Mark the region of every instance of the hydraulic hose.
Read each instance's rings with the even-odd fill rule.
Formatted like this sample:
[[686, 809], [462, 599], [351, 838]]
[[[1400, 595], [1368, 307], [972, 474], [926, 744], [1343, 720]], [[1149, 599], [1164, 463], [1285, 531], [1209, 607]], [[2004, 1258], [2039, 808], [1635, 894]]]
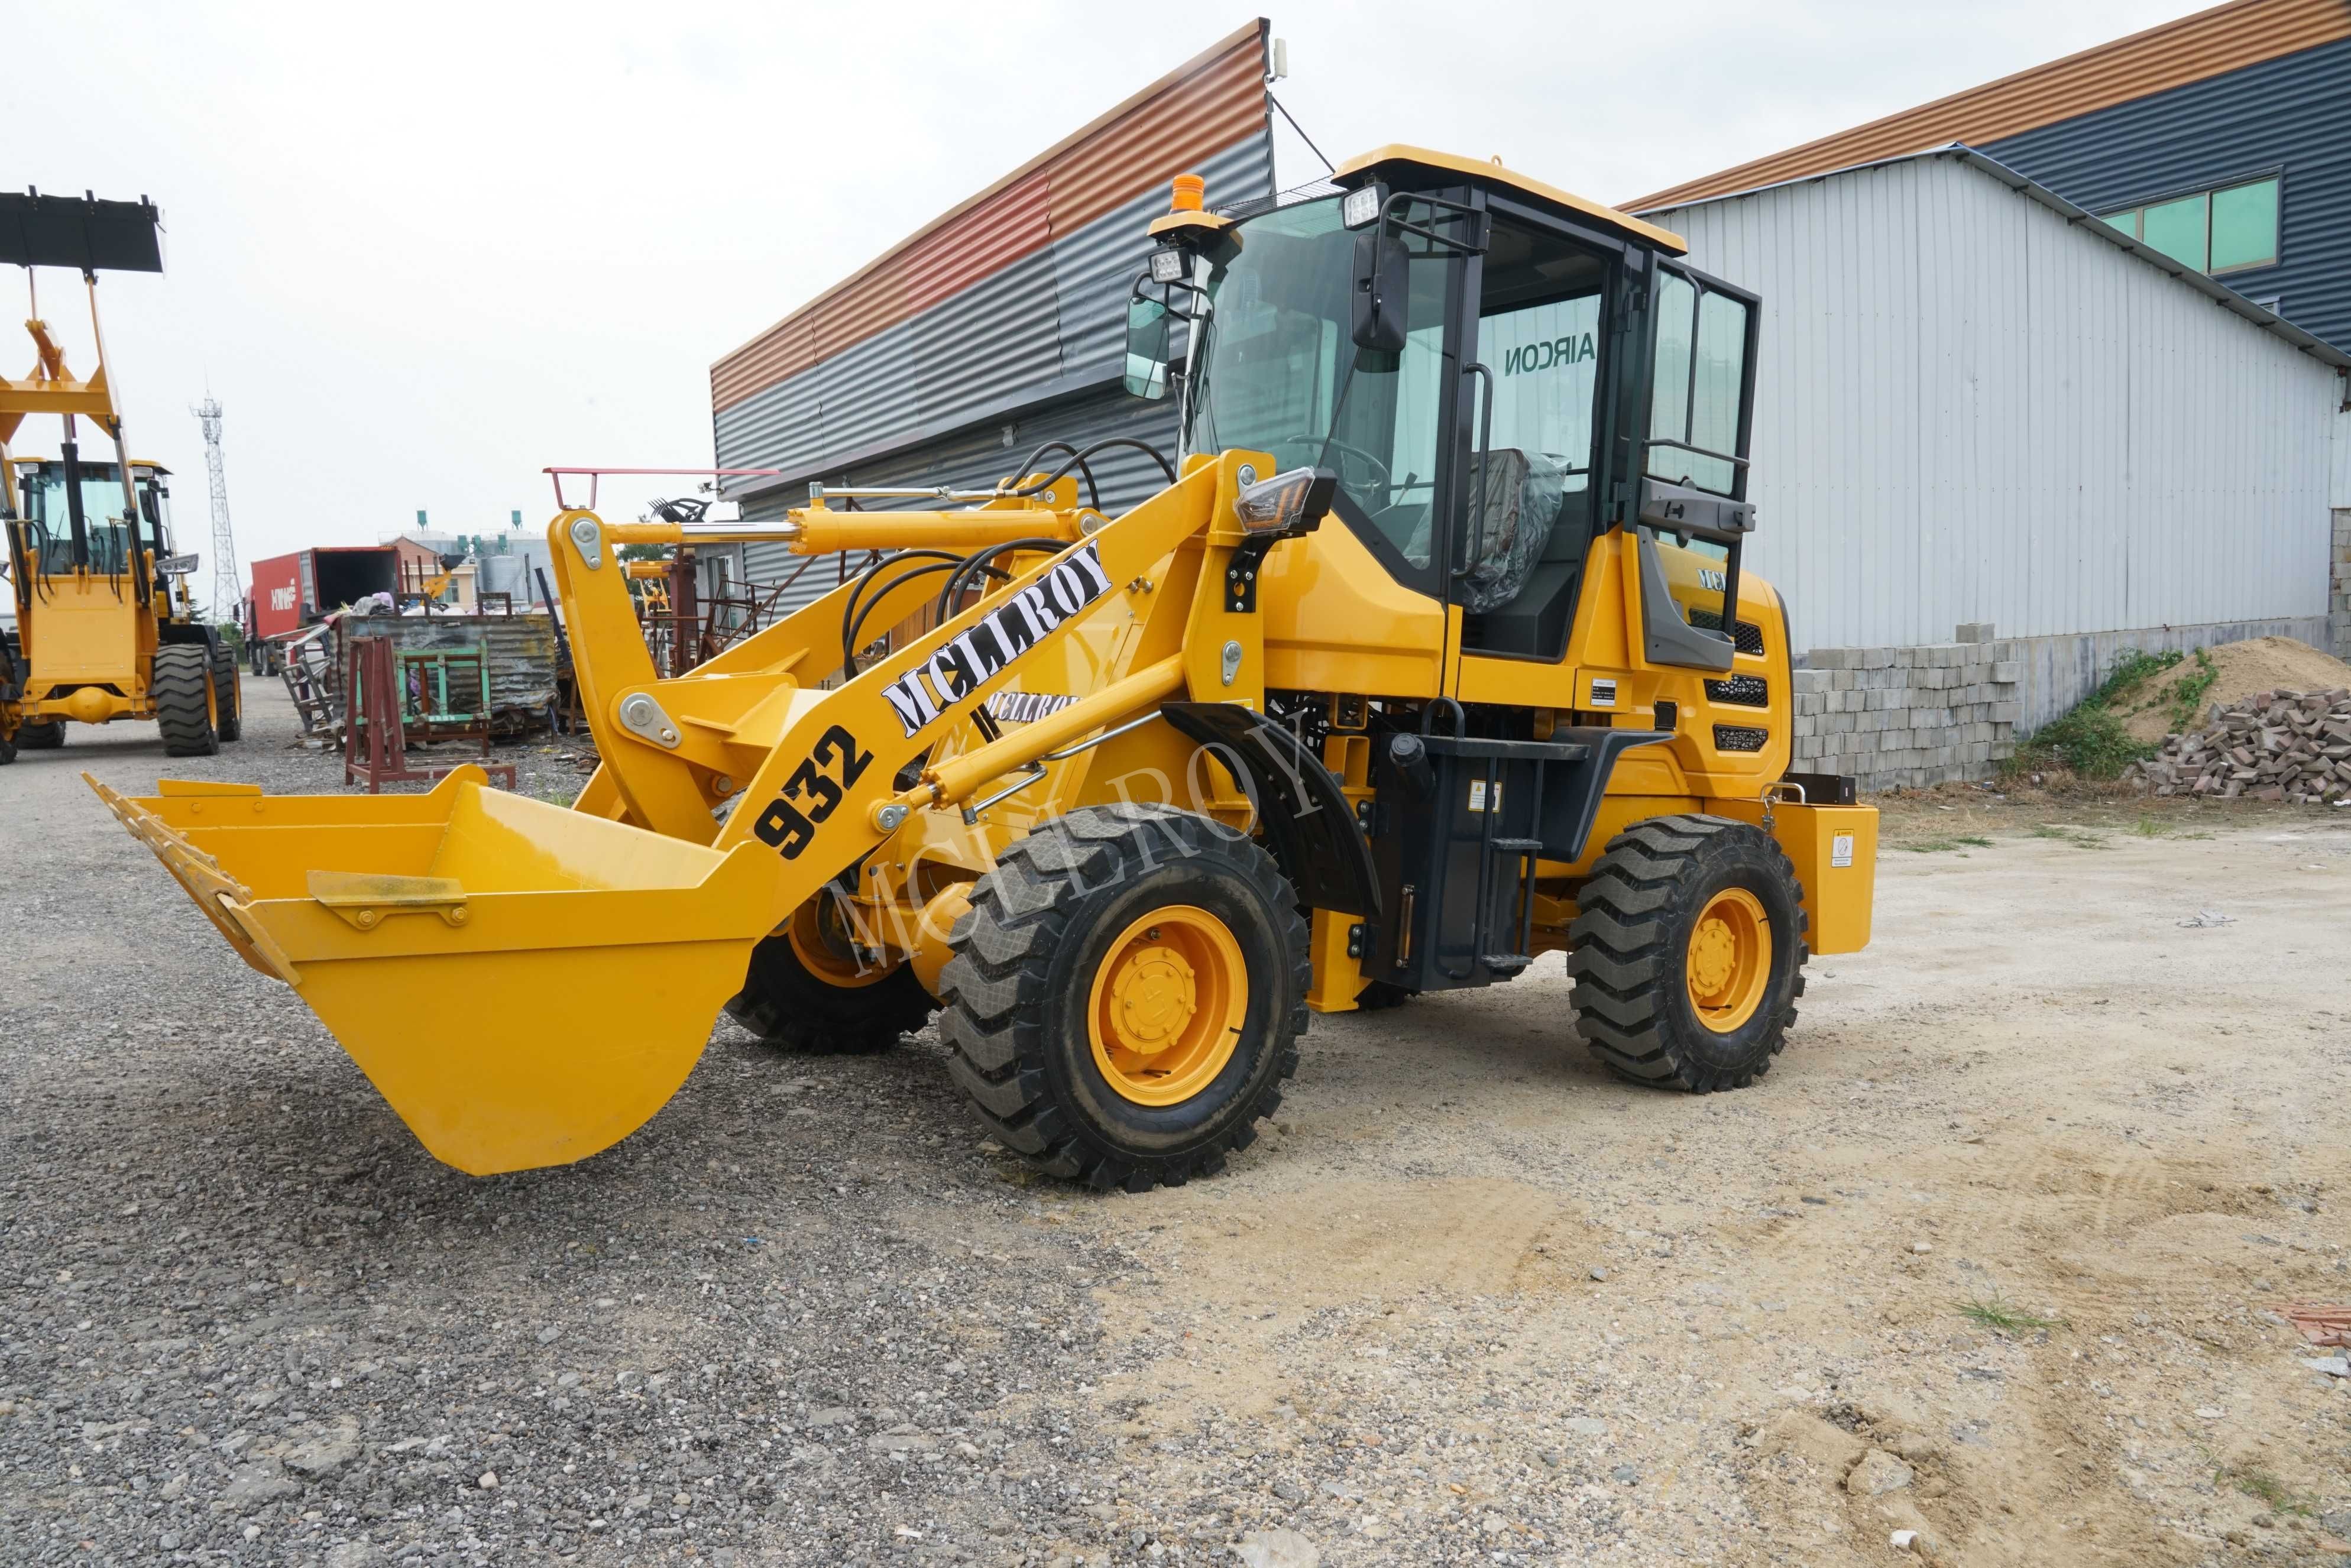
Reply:
[[89, 566], [89, 540], [81, 486], [82, 476], [77, 443], [69, 436], [61, 443], [62, 462], [73, 567], [79, 570]]
[[900, 551], [872, 562], [859, 573], [856, 585], [842, 612], [841, 633], [844, 649], [846, 675], [852, 677], [858, 673], [852, 639], [855, 627], [861, 623], [859, 605], [866, 591], [883, 570], [895, 564], [910, 560], [926, 559], [958, 564], [962, 558], [946, 550], [932, 549], [916, 549]]
[[[1007, 496], [1019, 497], [1036, 495], [1075, 469], [1085, 470], [1095, 509], [1101, 510], [1098, 491], [1093, 491], [1091, 471], [1085, 467], [1086, 460], [1108, 449], [1125, 447], [1140, 451], [1154, 459], [1171, 486], [1179, 478], [1175, 464], [1157, 448], [1137, 438], [1113, 435], [1074, 451], [1061, 467], [1031, 486], [1001, 493]], [[1044, 454], [1056, 449], [1070, 450], [1068, 442], [1052, 442], [1040, 448], [1022, 468], [1026, 469]]]
[[[964, 559], [945, 551], [908, 550], [888, 558], [869, 570], [845, 608], [842, 637], [844, 674], [852, 679], [860, 673], [854, 652], [866, 618], [889, 590], [921, 576], [954, 570]], [[870, 586], [880, 568], [917, 556], [938, 557], [935, 559], [926, 559], [892, 579], [883, 590], [860, 605], [866, 586]]]
[[1065, 440], [1055, 440], [1045, 443], [1029, 455], [1019, 465], [1019, 472], [1032, 472], [1049, 453], [1060, 452], [1071, 454], [1071, 462], [1034, 486], [1003, 493], [1011, 497], [1025, 497], [1040, 493], [1068, 473], [1073, 465], [1085, 480], [1090, 503], [1098, 512], [1101, 508], [1099, 489], [1092, 471], [1076, 447]]
[[962, 559], [956, 570], [951, 574], [937, 601], [937, 612], [943, 620], [950, 613], [956, 601], [978, 574], [993, 570], [990, 564], [998, 555], [1016, 550], [1039, 550], [1048, 553], [1058, 553], [1068, 547], [1069, 540], [1033, 537], [987, 546]]

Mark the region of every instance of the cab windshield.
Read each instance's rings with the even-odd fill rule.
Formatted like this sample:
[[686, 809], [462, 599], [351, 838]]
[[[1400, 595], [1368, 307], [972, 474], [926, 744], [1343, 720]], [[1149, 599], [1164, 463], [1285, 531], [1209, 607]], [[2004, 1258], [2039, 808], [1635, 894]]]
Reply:
[[[22, 514], [32, 525], [42, 575], [64, 575], [74, 570], [65, 468], [60, 461], [22, 464], [18, 469]], [[92, 461], [79, 464], [79, 479], [90, 572], [99, 575], [122, 575], [130, 570], [129, 533], [123, 526], [124, 497], [116, 464]], [[161, 517], [164, 502], [152, 475], [135, 463], [131, 472], [143, 508]], [[162, 555], [168, 550], [152, 517], [143, 530], [145, 545]]]
[[1437, 257], [1416, 257], [1410, 264], [1406, 346], [1395, 354], [1356, 349], [1351, 340], [1350, 293], [1355, 235], [1343, 226], [1338, 196], [1283, 208], [1249, 221], [1238, 232], [1241, 246], [1215, 267], [1208, 280], [1205, 340], [1197, 350], [1186, 409], [1186, 451], [1196, 453], [1238, 448], [1269, 452], [1282, 470], [1311, 464], [1337, 476], [1342, 490], [1384, 540], [1416, 569], [1431, 559], [1447, 267]]

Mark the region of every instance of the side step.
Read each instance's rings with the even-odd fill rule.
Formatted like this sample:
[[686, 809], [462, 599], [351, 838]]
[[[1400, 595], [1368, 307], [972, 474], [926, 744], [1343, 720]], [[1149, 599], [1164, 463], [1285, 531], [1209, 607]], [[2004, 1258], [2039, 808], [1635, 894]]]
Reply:
[[[1520, 929], [1522, 934], [1531, 930], [1534, 873], [1542, 844], [1540, 839], [1496, 836], [1486, 842], [1489, 855], [1511, 855], [1519, 860], [1517, 877], [1521, 912]], [[1512, 977], [1527, 968], [1532, 962], [1532, 954], [1524, 952], [1480, 955], [1480, 964], [1499, 976]]]

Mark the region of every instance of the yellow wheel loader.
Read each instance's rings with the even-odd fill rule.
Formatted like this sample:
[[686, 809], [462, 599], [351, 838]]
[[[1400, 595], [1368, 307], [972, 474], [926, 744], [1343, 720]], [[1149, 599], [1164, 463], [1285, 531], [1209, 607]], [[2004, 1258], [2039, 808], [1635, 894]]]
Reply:
[[[926, 498], [932, 510], [851, 509], [820, 490], [780, 524], [719, 531], [561, 509], [549, 534], [583, 704], [605, 760], [569, 810], [455, 777], [423, 797], [267, 797], [250, 788], [165, 782], [152, 800], [99, 792], [251, 965], [297, 988], [434, 1155], [477, 1174], [575, 1161], [625, 1136], [667, 1101], [695, 1063], [722, 1004], [759, 1032], [799, 1048], [873, 1049], [939, 1015], [948, 1069], [991, 1134], [1056, 1176], [1134, 1191], [1215, 1173], [1278, 1103], [1310, 1016], [1515, 978], [1548, 951], [1566, 953], [1576, 1017], [1557, 1019], [1627, 1079], [1700, 1092], [1750, 1084], [1785, 1043], [1809, 953], [1854, 951], [1869, 937], [1876, 818], [1840, 779], [1791, 775], [1790, 631], [1782, 599], [1742, 566], [1757, 301], [1686, 266], [1676, 235], [1494, 165], [1395, 146], [1348, 163], [1321, 190], [1238, 213], [1206, 211], [1197, 181], [1181, 181], [1128, 308], [1128, 389], [1180, 400], [1183, 444], [1157, 494], [1113, 517], [1080, 498], [1092, 449], [1050, 446], [990, 491], [856, 494], [867, 505]], [[850, 583], [677, 678], [660, 678], [638, 630], [621, 546], [780, 538], [795, 552], [883, 552]], [[877, 653], [876, 633], [922, 613], [935, 629]]]
[[[161, 270], [156, 210], [150, 204], [0, 193], [0, 260], [26, 267], [72, 267], [83, 273], [98, 359], [88, 380], [75, 378], [36, 300], [26, 325], [36, 348], [33, 368], [23, 380], [0, 379], [0, 535], [4, 535], [15, 624], [0, 640], [0, 764], [15, 760], [19, 750], [56, 748], [66, 742], [68, 724], [153, 719], [168, 756], [209, 755], [241, 734], [240, 685], [235, 649], [197, 617], [184, 583], [197, 559], [172, 550], [167, 469], [129, 458], [97, 320], [96, 274], [101, 270]], [[60, 415], [64, 436], [56, 459], [16, 458], [9, 446], [27, 415]], [[75, 435], [81, 418], [94, 422], [114, 444], [112, 462], [84, 460]]]

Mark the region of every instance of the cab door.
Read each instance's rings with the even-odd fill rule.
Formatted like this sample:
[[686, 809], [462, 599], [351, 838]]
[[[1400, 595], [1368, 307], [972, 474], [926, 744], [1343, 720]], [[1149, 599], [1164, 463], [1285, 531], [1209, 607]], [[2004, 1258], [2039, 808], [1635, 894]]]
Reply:
[[1459, 611], [1461, 654], [1455, 690], [1460, 701], [1572, 708], [1572, 673], [1563, 665], [1592, 540], [1602, 527], [1620, 391], [1617, 363], [1628, 353], [1630, 324], [1621, 308], [1625, 261], [1620, 246], [1496, 199], [1490, 203], [1489, 245], [1472, 271], [1465, 330], [1464, 394], [1475, 401], [1447, 593]]
[[1678, 262], [1659, 262], [1655, 284], [1648, 413], [1634, 526], [1642, 611], [1643, 658], [1648, 664], [1728, 674], [1738, 653], [1757, 653], [1733, 615], [1744, 538], [1753, 526], [1754, 510], [1748, 503], [1748, 452], [1752, 423], [1755, 351], [1760, 313], [1756, 297]]

